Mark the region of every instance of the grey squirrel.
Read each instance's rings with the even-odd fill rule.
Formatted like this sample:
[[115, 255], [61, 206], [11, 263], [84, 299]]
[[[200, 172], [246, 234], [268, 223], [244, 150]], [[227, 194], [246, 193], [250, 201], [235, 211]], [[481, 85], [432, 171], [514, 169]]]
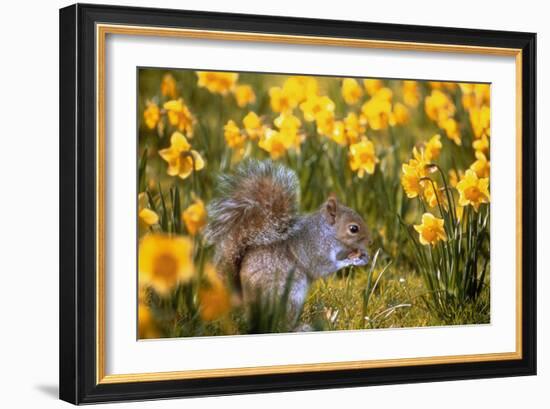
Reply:
[[217, 271], [228, 275], [242, 292], [242, 300], [246, 304], [254, 300], [257, 294], [281, 294], [290, 276], [289, 311], [299, 314], [305, 301], [310, 284], [314, 281], [347, 266], [365, 266], [368, 262], [367, 246], [369, 242], [369, 234], [363, 219], [353, 210], [339, 203], [332, 194], [316, 212], [303, 215], [298, 214], [299, 182], [295, 172], [271, 161], [246, 160], [239, 165], [234, 174], [225, 174], [219, 177], [217, 189], [219, 196], [208, 205], [209, 220], [205, 234], [207, 241], [214, 246]]

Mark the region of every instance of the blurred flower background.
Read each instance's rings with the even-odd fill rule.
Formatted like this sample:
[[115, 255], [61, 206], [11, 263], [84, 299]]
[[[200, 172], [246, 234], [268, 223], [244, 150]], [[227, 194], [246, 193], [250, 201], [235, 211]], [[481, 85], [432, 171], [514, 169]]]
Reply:
[[227, 335], [294, 330], [285, 320], [284, 300], [263, 300], [245, 311], [222, 273], [215, 270], [211, 250], [201, 236], [208, 219], [207, 206], [213, 196], [217, 176], [231, 171], [243, 158], [278, 160], [296, 171], [301, 185], [301, 211], [315, 211], [331, 192], [362, 215], [373, 234], [372, 261], [366, 268], [349, 268], [313, 285], [300, 320], [314, 330], [334, 330], [484, 323], [489, 322], [490, 138], [490, 85], [484, 84], [383, 79], [274, 75], [268, 74], [152, 69], [139, 69], [138, 109], [139, 125], [138, 179], [139, 273], [138, 338]]

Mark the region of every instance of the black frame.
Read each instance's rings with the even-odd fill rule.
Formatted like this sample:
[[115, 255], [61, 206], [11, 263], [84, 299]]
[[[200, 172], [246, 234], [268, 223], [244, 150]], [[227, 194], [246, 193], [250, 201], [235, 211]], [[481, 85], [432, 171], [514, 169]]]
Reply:
[[[235, 14], [76, 4], [60, 10], [60, 362], [60, 399], [76, 404], [114, 401], [297, 390], [481, 378], [527, 375], [536, 375], [536, 46], [536, 33], [527, 33], [341, 21]], [[523, 228], [522, 359], [518, 360], [311, 372], [200, 379], [110, 384], [96, 384], [96, 206], [95, 176], [96, 164], [95, 23], [105, 23], [267, 33], [445, 44], [515, 48], [522, 50], [523, 176]]]

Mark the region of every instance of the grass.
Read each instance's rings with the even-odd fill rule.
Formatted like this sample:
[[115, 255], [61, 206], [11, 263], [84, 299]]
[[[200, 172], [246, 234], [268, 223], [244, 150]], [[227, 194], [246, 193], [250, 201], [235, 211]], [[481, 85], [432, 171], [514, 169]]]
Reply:
[[427, 307], [424, 300], [427, 295], [422, 278], [410, 271], [397, 271], [388, 269], [370, 297], [366, 315], [363, 306], [364, 290], [367, 286], [368, 276], [364, 271], [358, 270], [351, 272], [345, 277], [334, 276], [318, 282], [312, 287], [302, 315], [302, 321], [312, 323], [321, 322], [324, 330], [352, 330], [382, 328], [398, 328], [489, 323], [490, 319], [489, 310], [489, 291], [487, 286], [478, 300], [478, 305], [469, 305], [450, 320], [442, 320]]

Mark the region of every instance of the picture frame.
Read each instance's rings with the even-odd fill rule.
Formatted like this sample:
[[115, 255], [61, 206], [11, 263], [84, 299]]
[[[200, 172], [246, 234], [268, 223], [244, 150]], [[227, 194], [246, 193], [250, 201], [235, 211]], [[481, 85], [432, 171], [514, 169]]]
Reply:
[[[173, 10], [76, 4], [60, 10], [60, 378], [60, 399], [75, 404], [117, 401], [316, 389], [525, 375], [536, 375], [536, 34], [530, 33], [341, 21]], [[106, 170], [106, 106], [108, 102], [105, 61], [113, 55], [106, 53], [106, 38], [117, 36], [165, 39], [195, 39], [251, 43], [259, 50], [265, 45], [276, 44], [280, 47], [296, 45], [403, 52], [446, 53], [452, 55], [505, 56], [515, 59], [515, 106], [516, 180], [509, 188], [514, 190], [516, 219], [514, 235], [516, 253], [515, 278], [515, 350], [508, 352], [410, 357], [381, 359], [252, 366], [229, 368], [113, 374], [106, 373], [106, 295], [109, 291], [106, 268], [107, 248], [106, 222], [111, 219], [105, 204], [109, 174]]]

